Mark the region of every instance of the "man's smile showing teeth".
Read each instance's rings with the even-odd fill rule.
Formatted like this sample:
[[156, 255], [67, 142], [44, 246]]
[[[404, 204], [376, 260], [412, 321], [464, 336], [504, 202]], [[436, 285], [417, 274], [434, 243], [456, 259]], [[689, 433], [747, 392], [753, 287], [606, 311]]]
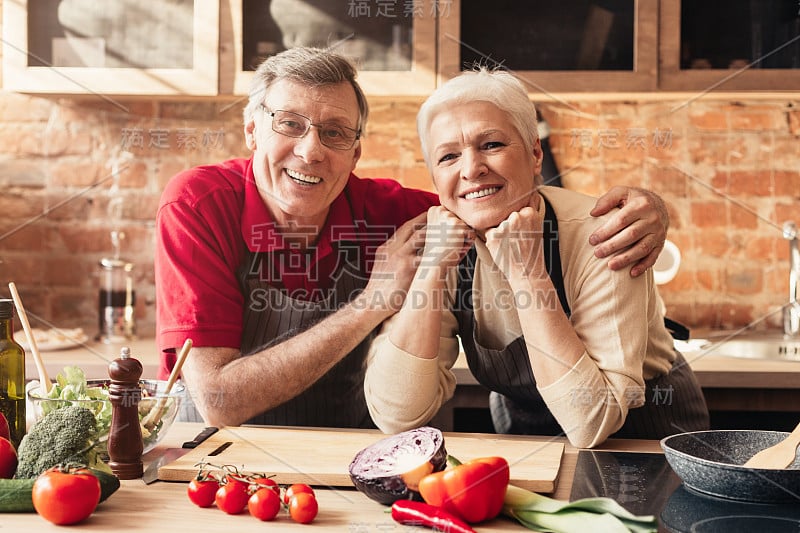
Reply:
[[490, 188], [483, 189], [476, 191], [470, 192], [464, 195], [464, 198], [468, 200], [479, 198], [490, 195], [494, 194], [500, 190], [500, 187], [488, 187]]
[[302, 183], [311, 184], [315, 184], [320, 182], [323, 180], [319, 177], [306, 175], [296, 171], [288, 169], [286, 169], [287, 174], [294, 180]]

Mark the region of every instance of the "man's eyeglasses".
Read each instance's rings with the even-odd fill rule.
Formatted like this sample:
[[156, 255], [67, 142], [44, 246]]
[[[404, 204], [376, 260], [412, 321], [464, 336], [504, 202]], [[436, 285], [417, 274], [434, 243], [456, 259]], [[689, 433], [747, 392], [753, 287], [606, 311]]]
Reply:
[[271, 111], [262, 103], [260, 108], [272, 118], [272, 128], [275, 132], [289, 137], [298, 138], [305, 137], [312, 125], [317, 128], [320, 141], [323, 145], [336, 150], [349, 150], [360, 137], [361, 131], [333, 123], [313, 124], [309, 118], [299, 114], [282, 110]]

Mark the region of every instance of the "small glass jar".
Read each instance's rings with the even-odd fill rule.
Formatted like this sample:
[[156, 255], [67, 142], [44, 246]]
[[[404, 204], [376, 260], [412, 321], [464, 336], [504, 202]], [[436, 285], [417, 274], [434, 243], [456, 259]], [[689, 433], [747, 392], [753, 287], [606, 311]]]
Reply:
[[99, 329], [98, 340], [107, 343], [122, 342], [136, 338], [136, 328], [134, 315], [135, 303], [135, 291], [133, 287], [133, 263], [119, 259], [103, 258], [100, 262], [102, 280], [98, 300]]

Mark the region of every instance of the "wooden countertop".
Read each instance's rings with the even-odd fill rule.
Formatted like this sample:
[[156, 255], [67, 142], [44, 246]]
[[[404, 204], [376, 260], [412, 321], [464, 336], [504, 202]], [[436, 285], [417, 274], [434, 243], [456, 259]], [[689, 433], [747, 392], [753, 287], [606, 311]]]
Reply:
[[[760, 360], [705, 354], [701, 351], [685, 355], [703, 388], [749, 388], [772, 389], [800, 389], [800, 361]], [[92, 342], [73, 348], [59, 351], [41, 352], [51, 379], [67, 365], [77, 365], [83, 368], [88, 378], [106, 378], [108, 363], [119, 356], [120, 350], [123, 346], [130, 346], [132, 356], [140, 360], [144, 368], [143, 377], [152, 379], [156, 378], [159, 362], [159, 355], [153, 338], [145, 338], [123, 343], [108, 344]], [[477, 385], [477, 382], [468, 369], [462, 353], [453, 370], [460, 385]], [[26, 375], [28, 379], [38, 379], [36, 369], [32, 357], [26, 357]]]
[[[691, 354], [685, 354], [687, 361], [693, 370], [702, 388], [749, 388], [772, 389], [800, 389], [800, 362], [796, 361], [765, 360], [713, 355], [704, 355], [700, 352]], [[478, 385], [477, 381], [468, 369], [465, 358], [462, 353], [453, 369], [459, 385]]]
[[725, 388], [800, 389], [800, 361], [789, 361], [754, 359], [699, 354], [686, 354], [686, 358], [696, 375], [702, 388]]
[[[90, 518], [75, 527], [83, 531], [165, 531], [196, 533], [200, 531], [250, 531], [262, 528], [284, 531], [291, 530], [335, 531], [339, 532], [416, 531], [410, 528], [403, 528], [394, 523], [385, 506], [380, 505], [353, 489], [323, 488], [317, 489], [320, 510], [318, 516], [309, 527], [292, 522], [288, 516], [282, 515], [274, 522], [262, 525], [249, 514], [228, 515], [216, 508], [201, 509], [191, 504], [186, 495], [186, 483], [158, 482], [147, 486], [140, 480], [124, 480], [118, 492], [100, 506]], [[2, 514], [3, 528], [10, 531], [63, 531], [63, 527], [50, 524], [36, 514]], [[160, 446], [145, 456], [145, 463], [159, 456], [165, 448], [179, 446], [183, 442], [192, 438], [202, 428], [202, 424], [176, 423]], [[565, 441], [566, 447], [559, 475], [558, 487], [553, 497], [568, 500], [578, 452]], [[661, 452], [657, 441], [610, 441], [601, 449], [623, 451]], [[522, 526], [504, 517], [476, 526], [479, 532], [526, 531]], [[502, 446], [496, 453], [502, 455]], [[376, 439], [381, 435], [376, 432]]]

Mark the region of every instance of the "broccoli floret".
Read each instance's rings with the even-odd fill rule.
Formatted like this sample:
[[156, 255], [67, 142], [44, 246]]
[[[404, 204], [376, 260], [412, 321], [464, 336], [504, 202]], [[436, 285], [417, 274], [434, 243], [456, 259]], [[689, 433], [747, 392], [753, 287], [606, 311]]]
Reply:
[[28, 434], [23, 437], [18, 449], [18, 464], [16, 474], [16, 478], [35, 478], [44, 471], [61, 463], [79, 463], [92, 468], [97, 468], [110, 472], [108, 465], [104, 463], [95, 450], [96, 436], [96, 422], [94, 414], [88, 409], [74, 405], [69, 405], [50, 412], [32, 426]]

